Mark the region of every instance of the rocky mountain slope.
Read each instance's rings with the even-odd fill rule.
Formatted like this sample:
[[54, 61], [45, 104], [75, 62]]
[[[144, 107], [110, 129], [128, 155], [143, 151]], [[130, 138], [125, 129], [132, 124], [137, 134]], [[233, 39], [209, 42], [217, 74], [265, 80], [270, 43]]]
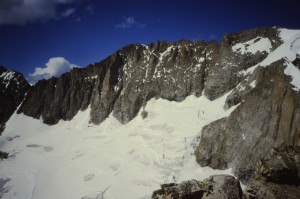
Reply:
[[214, 168], [222, 168], [233, 167], [235, 173], [243, 182], [247, 183], [251, 179], [254, 172], [254, 163], [265, 157], [272, 147], [279, 148], [287, 146], [298, 146], [300, 142], [299, 110], [299, 77], [300, 73], [297, 64], [299, 61], [299, 32], [289, 32], [282, 30], [281, 35], [282, 39], [285, 43], [269, 54], [264, 61], [245, 72], [246, 78], [231, 92], [224, 107], [229, 107], [239, 103], [239, 107], [228, 117], [214, 122], [203, 128], [200, 143], [196, 152], [197, 161], [203, 166], [210, 166]]
[[25, 79], [22, 74], [15, 71], [10, 71], [4, 67], [0, 66], [0, 105], [1, 103], [0, 110], [0, 136], [5, 127], [5, 124], [23, 100], [26, 92], [28, 90], [30, 86], [29, 84]]
[[[177, 165], [189, 165], [183, 159], [189, 157], [182, 151], [195, 151], [196, 160], [201, 167], [208, 166], [214, 169], [226, 169], [231, 168], [237, 179], [249, 186], [242, 197], [239, 185], [235, 187], [235, 198], [291, 198], [299, 193], [299, 164], [300, 126], [300, 31], [273, 27], [249, 30], [233, 34], [225, 34], [220, 43], [199, 41], [195, 42], [182, 40], [177, 43], [168, 43], [162, 40], [149, 45], [133, 44], [125, 47], [98, 63], [92, 64], [84, 68], [75, 68], [59, 77], [40, 81], [31, 87], [18, 76], [18, 82], [22, 82], [18, 95], [10, 95], [10, 99], [14, 99], [9, 112], [2, 120], [4, 124], [22, 101], [17, 113], [39, 119], [47, 124], [59, 126], [63, 120], [72, 121], [80, 112], [88, 113], [89, 127], [100, 124], [101, 131], [120, 132], [111, 126], [110, 114], [129, 129], [136, 125], [140, 128], [145, 128], [148, 134], [142, 136], [156, 140], [151, 133], [161, 128], [161, 134], [177, 131], [182, 136], [189, 135], [191, 139], [188, 143], [184, 137], [184, 148], [180, 142], [169, 147], [170, 150], [176, 148], [179, 155], [172, 159], [172, 163], [152, 164], [166, 179], [177, 181], [178, 176], [183, 175], [179, 170], [187, 167]], [[160, 113], [148, 108], [150, 99], [165, 99], [169, 101], [185, 102], [189, 96], [199, 97], [199, 101], [184, 107], [194, 115], [185, 115], [200, 128], [188, 127], [182, 129], [178, 119], [163, 124], [152, 123], [154, 116]], [[171, 190], [180, 190], [173, 193], [183, 198], [190, 198], [179, 191], [186, 186], [186, 182], [182, 184], [165, 185], [153, 198], [168, 198]], [[193, 185], [191, 191], [197, 188], [196, 193], [204, 194], [209, 198], [214, 191], [203, 187], [203, 182], [187, 181]], [[7, 139], [20, 135], [13, 132], [14, 127], [11, 122], [7, 133], [13, 133]], [[12, 81], [7, 74], [5, 68], [0, 77], [7, 81]], [[142, 159], [135, 159], [140, 165], [147, 159], [157, 159], [153, 156]], [[144, 181], [142, 187], [151, 187], [154, 182]], [[145, 141], [145, 145], [150, 146], [151, 150], [156, 150], [152, 142]], [[41, 127], [27, 130], [30, 136]], [[142, 114], [143, 121], [136, 122], [138, 113]], [[290, 192], [278, 194], [274, 189]], [[112, 146], [121, 144], [110, 140]], [[131, 149], [129, 154], [136, 153], [137, 149]], [[218, 181], [216, 188], [220, 187], [223, 182]], [[111, 195], [119, 189], [112, 188]], [[114, 172], [121, 172], [118, 165]], [[28, 143], [26, 146], [42, 146]], [[165, 145], [156, 148], [165, 150]], [[209, 111], [217, 111], [218, 116]], [[163, 152], [163, 162], [167, 153]], [[286, 182], [285, 177], [293, 179]], [[12, 101], [5, 97], [3, 101]], [[216, 177], [224, 180], [228, 177]], [[179, 135], [176, 139], [183, 139]], [[280, 155], [282, 161], [277, 160]], [[64, 128], [59, 128], [59, 133]], [[2, 114], [6, 110], [0, 110]], [[112, 176], [118, 175], [112, 172]], [[125, 138], [131, 140], [130, 136]]]
[[[46, 124], [56, 124], [60, 119], [71, 120], [76, 114], [78, 110], [85, 110], [90, 104], [91, 108], [91, 123], [100, 124], [111, 112], [120, 122], [125, 124], [135, 117], [139, 110], [150, 98], [161, 98], [173, 101], [181, 101], [190, 95], [200, 96], [203, 92], [209, 99], [213, 100], [237, 86], [244, 77], [240, 72], [262, 61], [270, 51], [274, 49], [282, 43], [275, 28], [269, 29], [258, 29], [242, 32], [238, 34], [229, 34], [224, 36], [221, 44], [214, 42], [194, 42], [182, 40], [177, 43], [169, 43], [161, 41], [148, 45], [135, 44], [127, 46], [100, 62], [83, 68], [76, 68], [58, 78], [53, 78], [47, 81], [40, 81], [30, 90], [24, 102], [18, 112], [37, 118], [41, 117]], [[232, 50], [232, 46], [236, 43], [248, 42], [250, 40], [254, 45], [253, 52], [247, 53]]]

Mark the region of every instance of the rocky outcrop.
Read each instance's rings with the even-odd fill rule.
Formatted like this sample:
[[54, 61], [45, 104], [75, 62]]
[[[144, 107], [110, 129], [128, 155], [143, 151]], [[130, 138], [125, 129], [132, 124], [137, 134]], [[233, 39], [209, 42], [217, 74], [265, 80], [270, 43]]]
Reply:
[[242, 71], [261, 62], [269, 54], [264, 51], [260, 52], [260, 51], [253, 53], [245, 53], [243, 54], [238, 51], [233, 51], [232, 48], [234, 45], [249, 41], [250, 40], [257, 39], [253, 42], [259, 42], [259, 38], [267, 38], [271, 41], [272, 50], [278, 47], [282, 42], [278, 36], [278, 32], [276, 28], [259, 28], [261, 29], [256, 29], [244, 31], [234, 34], [225, 34], [223, 37], [220, 45], [215, 45], [212, 47], [208, 48], [207, 57], [208, 61], [207, 66], [208, 73], [206, 78], [204, 94], [210, 99], [213, 100], [221, 96], [225, 93], [236, 87], [240, 82], [240, 81], [244, 79], [244, 75], [239, 72]]
[[161, 185], [161, 189], [153, 192], [152, 199], [211, 199], [242, 199], [242, 191], [239, 182], [235, 178], [231, 176], [221, 175], [216, 175], [202, 181], [198, 181], [194, 180], [186, 181], [179, 184], [174, 183]]
[[178, 199], [183, 198], [188, 199], [197, 198], [212, 198], [216, 199], [220, 198], [261, 199], [269, 198], [276, 199], [288, 198], [293, 199], [299, 198], [300, 192], [300, 146], [286, 146], [286, 145], [279, 148], [273, 148], [262, 158], [258, 162], [254, 163], [253, 176], [249, 181], [248, 187], [242, 192], [239, 181], [231, 176], [222, 175], [212, 176], [209, 178], [202, 181], [192, 180], [186, 181], [179, 184], [174, 183], [161, 185], [161, 189], [153, 192], [152, 199], [164, 199], [171, 198]]
[[27, 115], [36, 118], [42, 118], [45, 123], [49, 124], [53, 124], [57, 123], [61, 119], [68, 120], [72, 119], [75, 114], [80, 110], [85, 110], [89, 106], [91, 97], [93, 93], [94, 86], [96, 83], [97, 75], [102, 76], [105, 72], [105, 68], [101, 68], [101, 65], [92, 65], [85, 68], [77, 68], [73, 69], [70, 73], [65, 73], [59, 78], [54, 77], [48, 80], [42, 80], [38, 82], [29, 90], [25, 99], [18, 111], [18, 114], [22, 112]]
[[22, 74], [15, 71], [11, 71], [4, 67], [0, 66], [0, 136], [5, 127], [5, 124], [16, 109], [22, 101], [26, 92], [29, 89], [30, 85], [25, 79]]
[[299, 198], [300, 192], [300, 146], [286, 146], [280, 149], [272, 148], [266, 157], [262, 159], [256, 164], [254, 177], [250, 184], [247, 188], [244, 193], [244, 199], [260, 199], [267, 198], [278, 199], [285, 198], [294, 199]]
[[0, 151], [0, 160], [3, 159], [7, 159], [8, 157], [8, 153]]
[[216, 169], [223, 169], [231, 167], [238, 178], [245, 183], [249, 183], [254, 173], [255, 167], [255, 163], [266, 156], [270, 149], [274, 147], [279, 148], [285, 145], [291, 145], [295, 146], [300, 145], [300, 106], [299, 102], [300, 98], [299, 92], [294, 91], [291, 83], [291, 77], [284, 75], [285, 64], [285, 60], [280, 60], [267, 67], [258, 67], [254, 73], [255, 79], [248, 78], [255, 83], [241, 92], [233, 89], [233, 94], [228, 97], [226, 106], [230, 106], [233, 104], [240, 104], [229, 117], [218, 120], [208, 125], [203, 128], [199, 145], [195, 153], [197, 161], [201, 166], [209, 166]]
[[252, 39], [265, 37], [272, 41], [272, 49], [280, 44], [280, 40], [277, 36], [278, 32], [276, 28], [249, 30], [235, 34], [226, 34], [221, 43], [200, 41], [196, 42], [182, 40], [177, 43], [169, 43], [161, 41], [147, 45], [135, 44], [126, 46], [101, 62], [90, 65], [85, 68], [76, 68], [60, 77], [38, 82], [29, 92], [24, 102], [18, 111], [35, 118], [42, 118], [46, 124], [56, 124], [60, 119], [71, 120], [79, 110], [84, 110], [90, 105], [91, 123], [100, 124], [111, 112], [121, 123], [126, 123], [135, 117], [140, 109], [149, 99], [154, 97], [177, 101], [181, 101], [190, 95], [200, 96], [203, 92], [210, 99], [215, 99], [238, 85], [244, 76], [238, 72], [261, 61], [266, 56], [266, 52], [261, 52], [242, 54], [232, 50], [232, 45]]

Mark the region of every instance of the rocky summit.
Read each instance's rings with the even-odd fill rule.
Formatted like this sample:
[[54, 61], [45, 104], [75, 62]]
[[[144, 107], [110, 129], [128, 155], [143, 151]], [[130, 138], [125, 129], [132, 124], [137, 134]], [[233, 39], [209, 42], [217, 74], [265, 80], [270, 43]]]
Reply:
[[1, 103], [0, 110], [0, 136], [5, 127], [5, 124], [23, 100], [26, 93], [30, 86], [28, 82], [26, 80], [21, 73], [15, 71], [11, 71], [6, 68], [2, 66], [0, 66], [0, 105]]
[[[90, 127], [103, 124], [112, 132], [116, 129], [108, 125], [121, 123], [126, 131], [131, 128], [126, 126], [136, 118], [140, 112], [142, 120], [148, 122], [156, 116], [146, 108], [152, 99], [162, 99], [174, 102], [184, 102], [189, 96], [202, 97], [211, 102], [224, 98], [222, 109], [227, 114], [212, 117], [201, 107], [197, 106], [197, 119], [208, 122], [188, 141], [184, 136], [184, 149], [195, 158], [199, 166], [222, 170], [231, 168], [235, 177], [224, 175], [214, 175], [202, 181], [198, 180], [196, 176], [189, 180], [179, 183], [173, 175], [174, 182], [167, 182], [162, 179], [151, 179], [151, 183], [144, 183], [135, 180], [133, 185], [151, 188], [153, 182], [161, 181], [161, 189], [153, 192], [152, 198], [295, 198], [300, 194], [299, 152], [300, 138], [300, 31], [274, 27], [249, 30], [223, 36], [220, 43], [214, 42], [180, 40], [172, 43], [160, 41], [148, 45], [134, 44], [126, 46], [100, 62], [81, 68], [75, 68], [59, 77], [39, 81], [31, 87], [20, 73], [0, 67], [0, 132], [4, 130], [6, 122], [12, 117], [17, 118], [18, 114], [42, 120], [45, 124], [54, 126], [63, 121], [72, 121], [79, 113], [88, 111]], [[155, 168], [163, 170], [162, 177], [178, 173], [181, 165], [186, 163], [184, 159], [187, 155], [179, 158], [176, 166], [168, 162], [173, 158], [160, 151], [165, 167], [154, 161]], [[159, 129], [164, 132], [172, 133], [175, 129], [167, 123], [149, 126], [154, 133]], [[47, 152], [52, 151], [53, 147], [25, 142], [27, 148], [42, 148]], [[105, 193], [115, 194], [110, 185], [105, 187], [94, 198], [103, 198]], [[108, 166], [115, 172], [114, 177], [121, 172], [121, 167], [117, 160]], [[132, 159], [142, 164], [150, 164], [146, 157], [142, 161], [140, 155]], [[22, 137], [20, 133], [4, 139], [11, 142]], [[91, 174], [84, 176], [84, 181], [92, 181], [95, 175]], [[139, 130], [130, 130], [131, 136], [138, 135]], [[248, 187], [242, 192], [239, 181]], [[188, 129], [181, 129], [181, 135], [187, 134]], [[154, 140], [151, 134], [141, 136]], [[130, 150], [127, 154], [135, 154], [137, 150]], [[85, 153], [79, 153], [74, 159], [81, 157]], [[111, 143], [116, 140], [111, 139], [104, 144]], [[86, 195], [82, 198], [93, 198]], [[164, 136], [163, 140], [172, 136]], [[150, 145], [158, 144], [153, 141]], [[141, 144], [140, 140], [134, 144]], [[187, 150], [192, 147], [192, 152]], [[10, 154], [14, 151], [6, 151]], [[0, 152], [2, 146], [0, 141]]]
[[[79, 110], [85, 110], [89, 105], [91, 109], [91, 122], [97, 124], [103, 122], [111, 112], [120, 122], [125, 124], [135, 117], [140, 109], [152, 98], [161, 98], [173, 101], [181, 101], [190, 95], [199, 96], [203, 94], [212, 100], [219, 97], [237, 86], [244, 78], [241, 72], [254, 65], [259, 63], [273, 50], [281, 44], [277, 29], [273, 28], [265, 28], [246, 31], [236, 34], [226, 34], [223, 38], [221, 43], [200, 41], [194, 42], [182, 40], [177, 43], [169, 43], [161, 41], [147, 45], [135, 44], [126, 46], [101, 62], [90, 65], [84, 68], [76, 68], [58, 78], [40, 81], [28, 91], [27, 96], [18, 112], [37, 118], [41, 117], [46, 124], [56, 124], [60, 119], [71, 120]], [[245, 49], [249, 40], [255, 45], [266, 44], [263, 49], [254, 49], [255, 52], [247, 52], [241, 48], [233, 49], [234, 44], [242, 45]]]

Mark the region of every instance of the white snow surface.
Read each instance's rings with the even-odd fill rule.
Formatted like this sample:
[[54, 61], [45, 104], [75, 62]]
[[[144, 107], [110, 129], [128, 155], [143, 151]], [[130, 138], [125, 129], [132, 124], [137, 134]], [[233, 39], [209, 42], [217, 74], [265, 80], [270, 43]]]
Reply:
[[300, 72], [298, 68], [294, 66], [291, 62], [296, 59], [297, 56], [300, 57], [300, 30], [279, 29], [280, 33], [279, 35], [283, 43], [273, 51], [269, 53], [267, 57], [260, 63], [250, 68], [245, 71], [245, 74], [251, 74], [258, 66], [262, 66], [264, 67], [269, 65], [281, 59], [285, 59], [286, 68], [284, 72], [286, 73], [284, 74], [291, 76], [292, 78], [291, 84], [295, 87], [294, 90], [299, 91], [300, 87]]
[[284, 71], [285, 74], [291, 76], [292, 78], [291, 84], [295, 86], [294, 87], [293, 90], [298, 91], [299, 91], [300, 87], [300, 70], [293, 65], [293, 64], [289, 62], [288, 61], [287, 66]]
[[21, 114], [14, 114], [7, 123], [7, 127], [0, 138], [0, 150], [9, 152], [11, 158], [0, 161], [0, 179], [12, 179], [4, 185], [8, 192], [1, 193], [3, 199], [13, 198], [18, 199], [44, 199], [63, 198], [67, 199], [92, 198], [119, 199], [128, 198], [132, 199], [145, 198], [150, 198], [153, 191], [159, 189], [162, 183], [178, 182], [191, 179], [201, 180], [215, 174], [231, 174], [231, 169], [220, 171], [206, 167], [202, 168], [196, 163], [194, 153], [202, 127], [215, 120], [229, 115], [235, 107], [225, 111], [223, 107], [227, 94], [217, 100], [211, 101], [203, 96], [199, 98], [192, 96], [187, 97], [183, 102], [178, 103], [160, 99], [153, 99], [148, 102], [145, 108], [148, 113], [148, 117], [144, 119], [139, 115], [126, 125], [119, 123], [112, 115], [99, 125], [88, 124], [90, 109], [80, 112], [70, 121], [61, 121], [56, 125], [50, 126], [43, 124], [41, 120], [37, 120]]
[[264, 51], [268, 53], [271, 51], [272, 47], [270, 40], [268, 38], [258, 37], [256, 38], [251, 40], [243, 43], [239, 43], [233, 46], [232, 45], [232, 50], [236, 52], [238, 52], [242, 54], [246, 54], [248, 53], [255, 54], [258, 52], [262, 52]]

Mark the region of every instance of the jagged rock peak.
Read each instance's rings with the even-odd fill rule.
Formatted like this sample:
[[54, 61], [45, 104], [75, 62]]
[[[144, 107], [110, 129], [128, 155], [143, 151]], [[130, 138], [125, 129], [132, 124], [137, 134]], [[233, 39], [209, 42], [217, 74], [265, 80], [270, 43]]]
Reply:
[[23, 99], [26, 92], [29, 88], [30, 86], [28, 82], [26, 80], [21, 73], [14, 71], [12, 71], [2, 66], [0, 66], [0, 105], [1, 103], [0, 110], [0, 135], [5, 128], [5, 124], [10, 117], [12, 115]]
[[[262, 61], [267, 55], [269, 50], [274, 49], [281, 42], [278, 36], [278, 30], [273, 28], [246, 31], [235, 34], [225, 35], [221, 44], [214, 42], [205, 42], [201, 41], [193, 42], [186, 40], [182, 40], [177, 43], [168, 43], [164, 41], [159, 41], [148, 45], [138, 44], [128, 45], [100, 62], [89, 65], [85, 68], [76, 68], [56, 79], [38, 82], [29, 92], [24, 102], [18, 111], [35, 118], [42, 118], [46, 124], [56, 124], [60, 119], [71, 120], [79, 110], [84, 110], [90, 106], [91, 123], [100, 124], [111, 112], [121, 123], [126, 123], [136, 116], [140, 108], [146, 104], [149, 99], [154, 97], [177, 101], [181, 101], [190, 95], [200, 96], [203, 92], [210, 99], [215, 99], [237, 86], [244, 77], [240, 72]], [[263, 50], [247, 50], [248, 44], [238, 43], [254, 39], [253, 43], [264, 42], [271, 45]], [[234, 45], [241, 45], [234, 48]]]

